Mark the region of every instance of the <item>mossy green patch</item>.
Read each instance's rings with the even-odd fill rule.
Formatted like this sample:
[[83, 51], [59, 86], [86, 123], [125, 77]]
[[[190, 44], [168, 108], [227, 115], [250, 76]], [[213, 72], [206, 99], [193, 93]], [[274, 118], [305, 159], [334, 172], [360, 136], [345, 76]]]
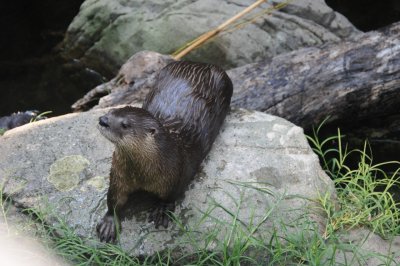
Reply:
[[80, 180], [79, 174], [90, 164], [87, 159], [80, 155], [70, 155], [72, 156], [67, 156], [56, 161], [51, 165], [50, 169], [50, 173], [47, 179], [52, 184], [60, 191], [69, 191], [76, 187]]
[[87, 181], [87, 184], [93, 186], [96, 190], [101, 191], [105, 189], [106, 187], [106, 182], [105, 177], [101, 176], [95, 176]]

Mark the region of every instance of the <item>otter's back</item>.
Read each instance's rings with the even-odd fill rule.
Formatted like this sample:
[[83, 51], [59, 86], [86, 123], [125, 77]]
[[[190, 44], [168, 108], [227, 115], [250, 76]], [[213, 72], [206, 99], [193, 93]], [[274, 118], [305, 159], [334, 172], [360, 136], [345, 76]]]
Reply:
[[181, 138], [186, 146], [195, 146], [201, 149], [203, 157], [207, 154], [228, 112], [233, 89], [231, 80], [223, 70], [216, 66], [208, 64], [187, 62], [175, 62], [169, 64], [160, 71], [155, 87], [150, 92], [147, 96], [144, 102], [143, 107], [157, 118], [170, 132], [175, 133]]

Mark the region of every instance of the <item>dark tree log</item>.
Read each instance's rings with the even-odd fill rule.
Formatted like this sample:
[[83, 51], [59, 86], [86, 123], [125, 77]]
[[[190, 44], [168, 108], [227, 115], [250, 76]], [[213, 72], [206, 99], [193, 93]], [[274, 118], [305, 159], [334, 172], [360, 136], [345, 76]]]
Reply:
[[[305, 128], [315, 125], [328, 116], [337, 121], [348, 121], [389, 115], [399, 113], [400, 97], [400, 23], [396, 23], [382, 30], [360, 34], [357, 39], [331, 44], [303, 49], [228, 71], [234, 85], [234, 92], [232, 100], [232, 106], [258, 110], [283, 117]], [[134, 60], [144, 61], [135, 55], [122, 67], [118, 76], [110, 82], [101, 86], [112, 92], [100, 100], [98, 107], [114, 106], [120, 104], [132, 104], [141, 102], [146, 92], [153, 82], [156, 71], [172, 59], [167, 57], [142, 54], [146, 58], [152, 58], [150, 62], [158, 62], [151, 65], [150, 71], [139, 71], [139, 75], [132, 75], [135, 65]], [[93, 100], [95, 89], [79, 103], [74, 104], [75, 109], [85, 109], [83, 103]]]
[[120, 105], [125, 104], [134, 104], [141, 103], [153, 85], [158, 71], [171, 62], [174, 61], [171, 56], [163, 55], [155, 52], [147, 51], [142, 51], [133, 55], [120, 69], [116, 77], [110, 81], [100, 85], [88, 92], [85, 96], [74, 103], [71, 107], [75, 112], [87, 110], [94, 106], [94, 108], [100, 108]]
[[355, 40], [303, 49], [286, 54], [277, 56], [272, 59], [234, 69], [229, 72], [235, 89], [232, 101], [232, 106], [258, 110], [283, 117], [296, 124], [306, 128], [316, 124], [328, 116], [335, 120], [346, 122], [350, 120], [363, 119], [399, 113], [400, 109], [400, 22], [379, 31], [362, 34]]

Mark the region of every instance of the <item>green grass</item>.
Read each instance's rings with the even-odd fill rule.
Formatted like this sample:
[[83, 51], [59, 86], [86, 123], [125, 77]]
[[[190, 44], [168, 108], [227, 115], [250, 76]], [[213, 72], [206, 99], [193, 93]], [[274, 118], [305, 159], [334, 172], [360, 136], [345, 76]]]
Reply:
[[[179, 245], [174, 249], [163, 251], [147, 257], [131, 257], [117, 245], [100, 243], [93, 239], [83, 239], [77, 236], [74, 231], [59, 217], [52, 216], [57, 220], [49, 226], [47, 216], [52, 214], [50, 209], [40, 211], [36, 209], [28, 209], [23, 211], [37, 222], [41, 232], [45, 231], [41, 235], [56, 253], [74, 265], [339, 265], [335, 258], [335, 254], [351, 251], [354, 255], [346, 265], [364, 264], [364, 254], [359, 253], [357, 247], [353, 245], [340, 243], [335, 235], [331, 235], [329, 241], [319, 234], [314, 222], [307, 217], [289, 223], [279, 222], [278, 227], [271, 228], [271, 238], [262, 238], [258, 233], [260, 225], [270, 219], [275, 207], [279, 205], [280, 198], [267, 214], [257, 222], [244, 223], [238, 218], [242, 200], [238, 199], [236, 210], [227, 210], [220, 204], [211, 204], [208, 210], [204, 213], [200, 223], [206, 219], [212, 219], [216, 220], [214, 229], [200, 238], [195, 224], [191, 229], [177, 218], [173, 216], [174, 221], [185, 237], [182, 244], [190, 245], [190, 250], [180, 250]], [[216, 209], [226, 211], [231, 218], [228, 222], [221, 221], [213, 215]], [[223, 229], [223, 238], [218, 237]], [[387, 257], [383, 257], [382, 261], [388, 261]]]
[[[338, 230], [343, 229], [348, 230], [355, 227], [366, 226], [373, 232], [377, 233], [386, 238], [396, 235], [400, 235], [400, 203], [393, 199], [392, 191], [396, 189], [400, 190], [400, 181], [399, 168], [391, 175], [386, 174], [381, 168], [386, 165], [390, 164], [400, 167], [400, 162], [393, 161], [377, 164], [373, 164], [373, 158], [367, 140], [362, 149], [348, 150], [347, 146], [342, 143], [343, 136], [341, 134], [339, 128], [337, 135], [328, 138], [322, 141], [319, 140], [319, 135], [323, 122], [317, 129], [313, 131], [313, 136], [308, 138], [313, 147], [314, 152], [318, 154], [324, 169], [333, 180], [337, 190], [338, 202], [338, 206], [329, 200], [327, 196], [321, 197], [320, 201], [327, 216], [329, 221], [324, 234], [325, 238], [328, 238]], [[358, 165], [352, 170], [346, 163], [351, 156], [358, 158]], [[333, 142], [337, 147], [332, 147]]]
[[[139, 260], [131, 257], [118, 246], [116, 245], [100, 243], [94, 240], [88, 239], [83, 239], [77, 236], [75, 232], [66, 224], [64, 220], [51, 214], [51, 210], [40, 210], [32, 208], [30, 209], [25, 209], [24, 213], [37, 222], [38, 226], [44, 234], [41, 237], [51, 244], [51, 248], [56, 252], [56, 254], [73, 263], [73, 265], [139, 265]], [[53, 225], [49, 225], [46, 221], [46, 219], [49, 215], [56, 220]]]
[[40, 120], [48, 118], [45, 116], [52, 113], [52, 111], [46, 111], [44, 112], [43, 112], [37, 115], [36, 117], [32, 118], [31, 117], [30, 123], [32, 123]]
[[[319, 155], [324, 169], [334, 181], [337, 188], [337, 202], [331, 200], [331, 195], [321, 195], [318, 201], [321, 210], [325, 213], [328, 222], [322, 235], [314, 222], [307, 215], [295, 221], [274, 221], [275, 226], [271, 226], [267, 237], [260, 230], [261, 225], [271, 220], [275, 210], [284, 197], [275, 195], [275, 204], [258, 220], [252, 218], [246, 223], [239, 218], [243, 198], [234, 199], [236, 206], [233, 210], [226, 208], [222, 203], [212, 202], [202, 216], [198, 224], [190, 227], [176, 216], [172, 218], [183, 240], [174, 248], [145, 257], [132, 257], [118, 245], [100, 243], [95, 239], [81, 239], [66, 223], [63, 219], [52, 214], [52, 207], [44, 210], [28, 209], [23, 211], [37, 222], [41, 237], [57, 254], [75, 265], [275, 265], [366, 265], [366, 258], [376, 258], [383, 265], [395, 265], [393, 255], [379, 254], [363, 250], [356, 244], [343, 241], [341, 235], [351, 229], [358, 227], [366, 227], [384, 237], [389, 238], [400, 233], [400, 223], [399, 204], [394, 201], [390, 191], [399, 184], [399, 170], [389, 176], [379, 168], [384, 164], [373, 165], [367, 142], [362, 149], [348, 151], [347, 146], [342, 144], [343, 137], [339, 130], [337, 135], [323, 140], [318, 139], [321, 126], [314, 131], [313, 136], [308, 138], [315, 152]], [[213, 221], [215, 225], [212, 230], [204, 234], [199, 232], [198, 226], [205, 221]], [[264, 193], [274, 196], [272, 191], [260, 189], [250, 184], [236, 184], [250, 190], [254, 188], [254, 193]], [[346, 163], [350, 156], [359, 156], [358, 168], [351, 169]], [[1, 191], [0, 209], [3, 215], [8, 214], [4, 196]], [[222, 211], [230, 217], [229, 222], [219, 219], [217, 210]], [[47, 223], [49, 215], [56, 221], [51, 225]], [[387, 162], [393, 164], [400, 164], [397, 162]]]
[[3, 192], [3, 190], [4, 184], [0, 184], [0, 221], [2, 221], [3, 222], [8, 232], [9, 228], [7, 216], [9, 204], [9, 197], [5, 196]]

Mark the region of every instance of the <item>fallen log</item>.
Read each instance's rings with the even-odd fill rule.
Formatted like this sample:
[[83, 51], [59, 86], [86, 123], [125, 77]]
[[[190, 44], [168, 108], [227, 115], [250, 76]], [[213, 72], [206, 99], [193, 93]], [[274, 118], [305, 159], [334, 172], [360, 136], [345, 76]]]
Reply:
[[253, 64], [248, 65], [228, 71], [235, 89], [232, 101], [232, 106], [258, 110], [283, 117], [296, 124], [305, 128], [318, 123], [326, 117], [331, 115], [331, 121], [335, 120], [345, 122], [389, 115], [399, 113], [400, 97], [400, 22], [379, 31], [374, 31], [359, 35], [357, 39], [346, 41], [340, 43], [302, 49]]
[[[360, 34], [356, 39], [298, 50], [256, 63], [233, 69], [227, 72], [234, 84], [234, 92], [232, 100], [232, 106], [258, 110], [283, 117], [296, 124], [305, 128], [317, 124], [327, 116], [331, 116], [331, 121], [347, 121], [379, 117], [399, 113], [400, 95], [400, 23], [396, 23], [382, 30]], [[94, 89], [72, 106], [75, 111], [88, 109], [89, 103], [106, 92], [111, 92], [106, 96], [102, 97], [95, 108], [113, 106], [124, 104], [136, 104], [141, 102], [154, 81], [156, 72], [172, 59], [152, 52], [141, 52], [140, 56], [134, 55], [121, 69], [118, 75], [113, 80]], [[146, 66], [146, 59], [151, 62], [150, 67], [142, 69], [138, 68], [136, 61]]]

